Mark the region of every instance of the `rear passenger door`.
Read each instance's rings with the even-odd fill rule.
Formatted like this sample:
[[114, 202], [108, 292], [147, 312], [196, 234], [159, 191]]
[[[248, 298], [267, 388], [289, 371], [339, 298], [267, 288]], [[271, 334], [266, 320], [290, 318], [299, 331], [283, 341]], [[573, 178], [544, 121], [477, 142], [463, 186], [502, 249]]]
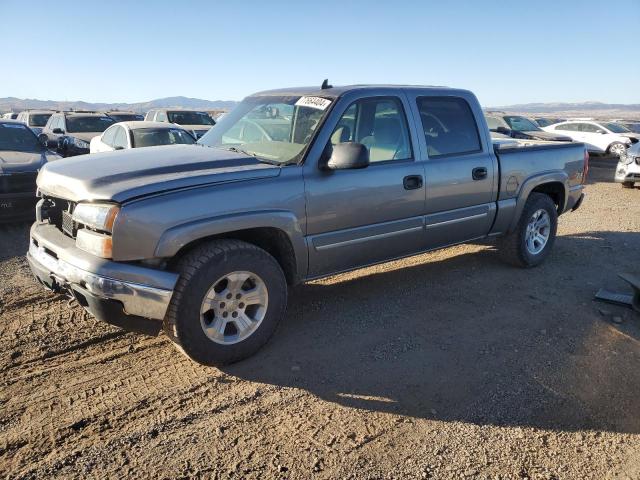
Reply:
[[[486, 128], [477, 124], [476, 118], [483, 118], [477, 102], [473, 97], [437, 95], [422, 95], [418, 92], [410, 97], [416, 123], [422, 131], [423, 157], [425, 168], [426, 200], [425, 212], [427, 248], [434, 248], [462, 242], [487, 235], [495, 218], [498, 168], [496, 158], [488, 135], [479, 133]], [[478, 110], [474, 112], [472, 105]]]

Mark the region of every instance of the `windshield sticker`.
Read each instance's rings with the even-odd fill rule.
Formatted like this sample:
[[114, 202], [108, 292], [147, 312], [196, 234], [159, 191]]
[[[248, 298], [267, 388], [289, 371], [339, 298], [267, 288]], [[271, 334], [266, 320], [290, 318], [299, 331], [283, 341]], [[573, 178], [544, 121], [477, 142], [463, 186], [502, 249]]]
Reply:
[[299, 99], [295, 104], [296, 106], [312, 108], [322, 110], [324, 111], [331, 103], [331, 100], [325, 99], [326, 98], [308, 96], [304, 96]]

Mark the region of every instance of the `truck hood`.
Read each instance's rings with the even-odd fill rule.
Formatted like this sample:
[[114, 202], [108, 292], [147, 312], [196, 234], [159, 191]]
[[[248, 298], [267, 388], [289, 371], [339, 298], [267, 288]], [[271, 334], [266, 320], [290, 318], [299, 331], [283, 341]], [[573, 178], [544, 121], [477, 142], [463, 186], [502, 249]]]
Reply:
[[119, 203], [147, 195], [191, 187], [277, 176], [280, 172], [280, 167], [260, 162], [253, 157], [220, 149], [195, 145], [174, 145], [133, 149], [79, 156], [48, 164], [39, 173], [37, 181], [39, 190], [48, 195], [67, 199], [72, 201], [111, 200]]
[[59, 159], [58, 155], [47, 152], [31, 152], [9, 151], [4, 151], [0, 150], [0, 173], [5, 174], [29, 172], [34, 172], [43, 167], [43, 165], [49, 161]]

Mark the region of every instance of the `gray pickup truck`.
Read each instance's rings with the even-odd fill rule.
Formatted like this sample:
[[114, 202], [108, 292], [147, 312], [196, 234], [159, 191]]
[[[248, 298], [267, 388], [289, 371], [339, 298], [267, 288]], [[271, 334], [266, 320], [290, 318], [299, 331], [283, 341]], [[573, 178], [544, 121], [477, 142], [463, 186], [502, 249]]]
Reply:
[[538, 265], [547, 257], [555, 239], [558, 215], [580, 207], [589, 158], [582, 143], [494, 146], [477, 98], [469, 91], [438, 87], [390, 86], [329, 87], [297, 88], [263, 92], [247, 97], [194, 145], [155, 147], [91, 155], [48, 164], [38, 175], [39, 200], [27, 258], [37, 279], [49, 289], [68, 293], [97, 318], [125, 328], [158, 335], [162, 328], [180, 349], [197, 362], [210, 365], [231, 363], [251, 355], [267, 342], [285, 312], [289, 285], [369, 265], [477, 239], [497, 236], [501, 254], [510, 262], [523, 268]]

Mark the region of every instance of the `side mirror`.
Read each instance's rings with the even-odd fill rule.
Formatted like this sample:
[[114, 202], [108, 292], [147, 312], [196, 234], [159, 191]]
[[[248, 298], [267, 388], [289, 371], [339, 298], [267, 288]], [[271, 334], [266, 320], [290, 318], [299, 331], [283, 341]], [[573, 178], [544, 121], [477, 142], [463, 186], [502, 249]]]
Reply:
[[122, 146], [116, 146], [115, 145], [114, 150], [122, 150], [125, 148]]
[[64, 134], [64, 131], [60, 128], [54, 128], [52, 131], [52, 133], [57, 134]]
[[339, 143], [330, 148], [330, 155], [323, 169], [330, 170], [361, 169], [368, 167], [370, 162], [368, 149], [363, 144], [354, 142], [347, 142], [343, 143]]
[[607, 133], [603, 130], [601, 129], [597, 129], [599, 130], [596, 130], [596, 133], [602, 134], [606, 134]]

